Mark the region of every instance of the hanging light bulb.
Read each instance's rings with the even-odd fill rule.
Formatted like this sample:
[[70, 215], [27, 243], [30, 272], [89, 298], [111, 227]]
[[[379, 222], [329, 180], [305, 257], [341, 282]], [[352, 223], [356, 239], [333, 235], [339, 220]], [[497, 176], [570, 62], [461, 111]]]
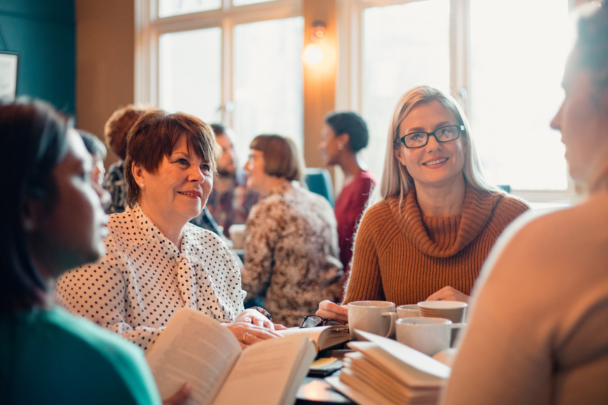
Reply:
[[313, 65], [317, 64], [323, 60], [324, 55], [322, 50], [315, 44], [310, 44], [305, 47], [304, 54], [304, 59], [308, 64]]
[[323, 22], [318, 20], [313, 22], [312, 27], [312, 32], [310, 40], [312, 42], [306, 46], [303, 52], [303, 59], [307, 64], [311, 65], [315, 65], [319, 63], [323, 60], [324, 56], [324, 52], [321, 48], [320, 43], [323, 39], [325, 35], [326, 24]]

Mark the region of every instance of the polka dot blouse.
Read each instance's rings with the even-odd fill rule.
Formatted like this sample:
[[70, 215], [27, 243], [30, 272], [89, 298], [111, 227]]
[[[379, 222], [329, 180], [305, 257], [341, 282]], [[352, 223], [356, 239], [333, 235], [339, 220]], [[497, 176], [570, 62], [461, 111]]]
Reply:
[[150, 348], [176, 312], [185, 307], [197, 309], [212, 318], [222, 322], [234, 321], [237, 314], [243, 311], [243, 300], [246, 294], [241, 288], [241, 278], [238, 264], [227, 246], [214, 234], [191, 224], [186, 225], [181, 244], [182, 252], [157, 229], [143, 212], [138, 204], [122, 213], [111, 215], [108, 227], [110, 234], [105, 241], [107, 251], [105, 257], [96, 263], [82, 266], [66, 273], [56, 283], [56, 302], [75, 314], [80, 315], [136, 343], [145, 351]]

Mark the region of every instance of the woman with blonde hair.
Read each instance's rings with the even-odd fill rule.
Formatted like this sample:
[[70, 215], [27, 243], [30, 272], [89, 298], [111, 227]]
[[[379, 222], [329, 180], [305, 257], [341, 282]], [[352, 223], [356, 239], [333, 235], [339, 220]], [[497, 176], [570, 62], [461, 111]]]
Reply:
[[[465, 115], [455, 99], [431, 87], [421, 86], [412, 89], [402, 96], [393, 113], [389, 129], [383, 174], [364, 215], [356, 236], [351, 274], [346, 288], [344, 304], [359, 300], [388, 300], [398, 305], [415, 303], [426, 300], [443, 300], [466, 301], [486, 257], [503, 229], [529, 207], [526, 204], [505, 194], [489, 184], [484, 179]], [[323, 301], [317, 314], [325, 318], [347, 320], [347, 307]]]

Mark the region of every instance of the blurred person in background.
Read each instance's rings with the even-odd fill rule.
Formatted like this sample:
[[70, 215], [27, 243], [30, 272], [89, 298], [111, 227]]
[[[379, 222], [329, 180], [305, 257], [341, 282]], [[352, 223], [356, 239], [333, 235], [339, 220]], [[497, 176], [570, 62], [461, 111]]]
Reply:
[[583, 7], [577, 26], [577, 40], [568, 60], [562, 83], [565, 94], [563, 104], [551, 123], [551, 127], [560, 131], [570, 175], [588, 194], [586, 200], [576, 206], [539, 216], [527, 215], [507, 229], [488, 258], [474, 292], [467, 329], [461, 342], [442, 401], [445, 405], [518, 404], [608, 404], [608, 26], [608, 5], [603, 0]]
[[[390, 122], [382, 177], [374, 193], [356, 234], [352, 266], [343, 304], [361, 300], [389, 300], [397, 305], [412, 304], [427, 300], [468, 301], [470, 292], [492, 247], [504, 228], [528, 208], [527, 204], [489, 184], [484, 178], [465, 114], [454, 99], [438, 90], [427, 86], [420, 86], [407, 91], [397, 103]], [[316, 315], [329, 319], [348, 320], [348, 308], [331, 302], [321, 302]]]
[[130, 131], [125, 164], [125, 174], [128, 187], [127, 209], [123, 213], [110, 215], [109, 235], [105, 240], [107, 254], [95, 263], [81, 266], [64, 274], [57, 282], [56, 301], [73, 313], [87, 318], [137, 344], [146, 352], [152, 347], [176, 312], [185, 307], [197, 310], [209, 317], [225, 324], [244, 347], [269, 338], [278, 337], [271, 322], [255, 309], [243, 310], [243, 299], [246, 294], [241, 288], [240, 268], [230, 250], [218, 236], [188, 222], [200, 214], [211, 191], [216, 158], [216, 145], [211, 128], [198, 118], [182, 113], [171, 114], [157, 110], [147, 112]]
[[229, 227], [234, 224], [244, 224], [253, 205], [257, 203], [260, 197], [259, 193], [247, 188], [243, 174], [240, 170], [232, 138], [232, 130], [220, 124], [211, 124], [217, 143], [221, 149], [221, 154], [217, 162], [217, 172], [214, 177], [214, 187], [207, 204], [207, 208], [218, 225], [223, 227], [223, 234], [229, 238]]
[[[86, 404], [97, 405], [113, 404], [136, 405], [161, 404], [158, 392], [142, 351], [130, 343], [86, 320], [72, 315], [52, 303], [52, 280], [70, 268], [96, 260], [104, 254], [103, 238], [107, 235], [107, 218], [101, 206], [99, 197], [106, 192], [98, 184], [90, 181], [93, 161], [77, 132], [71, 128], [67, 120], [45, 102], [20, 99], [13, 103], [0, 103], [0, 168], [13, 174], [0, 178], [1, 189], [13, 197], [2, 202], [0, 234], [0, 390], [0, 404]], [[166, 401], [166, 405], [184, 404], [191, 388], [185, 385], [176, 395]]]
[[339, 260], [336, 220], [332, 208], [324, 197], [310, 192], [300, 185], [303, 174], [303, 162], [293, 141], [280, 135], [259, 135], [251, 142], [249, 160], [245, 165], [248, 187], [262, 194], [265, 198], [253, 207], [246, 224], [245, 237], [245, 268], [242, 272], [243, 288], [248, 294], [248, 299], [260, 296], [264, 297], [264, 306], [271, 314], [273, 321], [288, 326], [299, 326], [305, 316], [313, 314], [320, 300], [337, 300], [341, 293], [342, 264]]
[[337, 221], [340, 255], [340, 259], [344, 267], [344, 284], [348, 278], [355, 230], [356, 226], [362, 215], [372, 189], [376, 182], [372, 173], [362, 168], [357, 158], [357, 153], [367, 147], [369, 139], [368, 127], [362, 117], [353, 112], [334, 112], [326, 116], [324, 125], [321, 131], [322, 142], [318, 145], [326, 165], [331, 166], [338, 165], [344, 174], [344, 182], [342, 190], [336, 202], [334, 210]]
[[94, 135], [86, 131], [79, 129], [76, 130], [81, 136], [87, 150], [91, 155], [93, 159], [93, 169], [91, 173], [91, 181], [95, 184], [101, 186], [103, 182], [105, 172], [104, 161], [107, 155], [107, 149], [101, 140]]

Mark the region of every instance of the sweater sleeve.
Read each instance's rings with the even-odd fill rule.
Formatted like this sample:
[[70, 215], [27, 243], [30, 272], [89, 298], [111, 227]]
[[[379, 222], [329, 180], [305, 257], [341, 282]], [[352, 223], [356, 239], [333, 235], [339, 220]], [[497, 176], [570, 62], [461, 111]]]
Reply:
[[353, 301], [364, 300], [385, 300], [379, 262], [379, 258], [376, 238], [377, 224], [380, 220], [376, 214], [378, 207], [371, 207], [364, 216], [357, 232], [354, 247], [354, 256], [345, 294], [343, 305]]

